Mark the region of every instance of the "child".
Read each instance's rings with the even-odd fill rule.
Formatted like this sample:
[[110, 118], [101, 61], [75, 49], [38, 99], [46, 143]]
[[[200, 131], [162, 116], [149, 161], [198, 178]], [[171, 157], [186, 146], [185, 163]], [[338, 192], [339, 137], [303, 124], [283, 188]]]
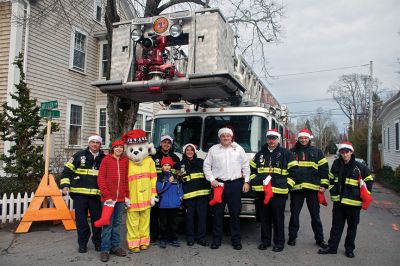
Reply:
[[161, 161], [162, 173], [159, 177], [156, 185], [159, 198], [159, 209], [160, 231], [160, 248], [166, 248], [167, 240], [173, 247], [180, 247], [179, 243], [177, 240], [177, 236], [176, 231], [177, 223], [176, 218], [178, 214], [178, 210], [181, 204], [183, 193], [182, 186], [179, 181], [171, 172], [171, 168], [175, 163], [170, 156], [166, 157], [163, 157]]

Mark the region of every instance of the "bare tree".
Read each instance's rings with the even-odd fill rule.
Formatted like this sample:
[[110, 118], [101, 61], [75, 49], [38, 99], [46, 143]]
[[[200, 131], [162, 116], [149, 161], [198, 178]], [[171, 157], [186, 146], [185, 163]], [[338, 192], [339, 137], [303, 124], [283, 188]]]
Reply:
[[[352, 125], [358, 126], [364, 124], [368, 121], [369, 105], [369, 93], [370, 77], [367, 75], [357, 74], [353, 73], [348, 75], [343, 75], [328, 89], [328, 93], [331, 93], [335, 101], [336, 101], [343, 112], [349, 120]], [[378, 87], [379, 80], [374, 78], [373, 83], [373, 87], [374, 99], [379, 94]], [[353, 119], [353, 115], [354, 113], [354, 122]]]

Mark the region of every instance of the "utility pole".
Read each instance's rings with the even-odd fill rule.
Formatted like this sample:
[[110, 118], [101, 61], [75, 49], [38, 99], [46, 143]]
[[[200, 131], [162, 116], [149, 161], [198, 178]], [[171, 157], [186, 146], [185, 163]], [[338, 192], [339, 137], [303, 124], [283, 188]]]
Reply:
[[373, 61], [370, 61], [370, 73], [369, 92], [369, 113], [368, 132], [368, 137], [367, 156], [367, 162], [370, 169], [372, 171], [372, 138], [373, 118]]
[[351, 127], [352, 125], [352, 131], [354, 134], [355, 126], [355, 109], [354, 104], [351, 108], [351, 113], [352, 111], [351, 115], [352, 123]]

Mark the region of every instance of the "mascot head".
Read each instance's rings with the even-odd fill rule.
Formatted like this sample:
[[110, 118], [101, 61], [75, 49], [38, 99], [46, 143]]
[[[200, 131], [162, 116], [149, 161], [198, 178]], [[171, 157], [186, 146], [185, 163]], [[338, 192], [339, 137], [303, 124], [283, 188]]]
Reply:
[[155, 154], [156, 152], [153, 144], [147, 142], [146, 132], [140, 129], [135, 129], [131, 131], [122, 136], [121, 140], [125, 142], [125, 152], [128, 158], [135, 163], [140, 163], [149, 155]]

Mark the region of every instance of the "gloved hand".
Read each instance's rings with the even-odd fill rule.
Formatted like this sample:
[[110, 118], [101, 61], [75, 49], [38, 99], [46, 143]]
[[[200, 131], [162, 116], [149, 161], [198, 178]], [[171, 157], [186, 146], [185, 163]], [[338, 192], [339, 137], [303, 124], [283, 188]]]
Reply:
[[69, 189], [68, 187], [64, 187], [62, 190], [62, 194], [64, 195], [68, 195], [70, 190]]
[[131, 203], [129, 198], [127, 197], [125, 197], [125, 205], [128, 209], [129, 208]]
[[153, 207], [156, 203], [157, 202], [160, 200], [156, 197], [152, 197], [151, 200], [151, 206]]

